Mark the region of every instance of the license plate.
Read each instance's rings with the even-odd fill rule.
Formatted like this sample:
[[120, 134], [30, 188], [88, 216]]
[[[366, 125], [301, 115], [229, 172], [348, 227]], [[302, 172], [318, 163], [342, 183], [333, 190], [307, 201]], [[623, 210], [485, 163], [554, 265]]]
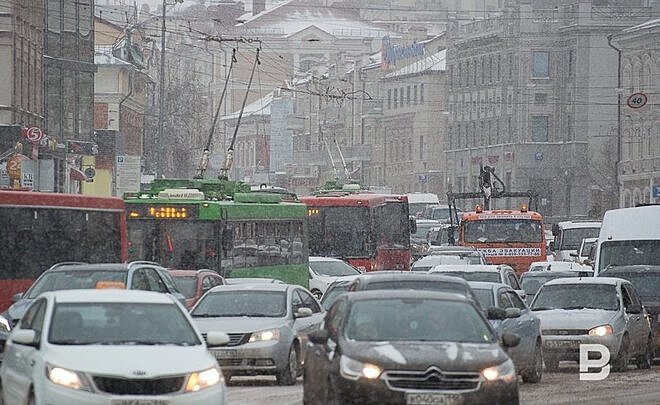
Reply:
[[216, 359], [222, 359], [233, 358], [237, 357], [237, 351], [235, 350], [219, 350], [214, 352]]
[[459, 405], [463, 404], [463, 398], [459, 395], [454, 394], [434, 393], [406, 393], [405, 396], [406, 401], [406, 405]]
[[139, 399], [123, 399], [119, 400], [112, 400], [110, 405], [168, 405], [170, 401], [164, 400], [159, 400], [153, 399], [155, 400]]
[[579, 346], [580, 342], [575, 340], [551, 340], [546, 342], [546, 344], [545, 344], [547, 348], [556, 349], [574, 349], [579, 348]]

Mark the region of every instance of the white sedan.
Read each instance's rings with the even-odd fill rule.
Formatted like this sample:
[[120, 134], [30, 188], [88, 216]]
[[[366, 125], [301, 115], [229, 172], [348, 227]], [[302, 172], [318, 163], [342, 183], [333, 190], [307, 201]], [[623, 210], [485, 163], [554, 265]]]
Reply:
[[309, 257], [309, 289], [316, 298], [320, 299], [331, 283], [339, 278], [349, 276], [355, 277], [362, 273], [349, 264], [339, 259], [328, 257]]
[[[112, 405], [135, 404], [226, 404], [226, 390], [221, 370], [185, 309], [169, 295], [152, 292], [128, 290], [69, 290], [44, 293], [33, 302], [9, 337], [0, 371], [2, 382], [4, 405], [23, 404], [107, 404]], [[207, 335], [208, 346], [225, 344], [230, 340], [225, 333], [212, 332]]]

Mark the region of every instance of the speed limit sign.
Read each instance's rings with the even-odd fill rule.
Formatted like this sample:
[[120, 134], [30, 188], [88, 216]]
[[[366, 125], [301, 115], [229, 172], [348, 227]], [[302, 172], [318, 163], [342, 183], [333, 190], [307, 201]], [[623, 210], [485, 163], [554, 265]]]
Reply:
[[26, 137], [28, 141], [35, 144], [40, 142], [44, 135], [43, 131], [38, 127], [31, 127], [27, 130], [26, 135]]
[[635, 109], [640, 108], [646, 105], [648, 101], [648, 98], [646, 94], [640, 92], [630, 95], [627, 100], [627, 106]]

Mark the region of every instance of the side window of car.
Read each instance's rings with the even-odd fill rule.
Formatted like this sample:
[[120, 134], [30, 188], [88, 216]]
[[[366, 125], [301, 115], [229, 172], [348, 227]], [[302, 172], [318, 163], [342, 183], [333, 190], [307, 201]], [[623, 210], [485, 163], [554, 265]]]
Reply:
[[146, 290], [146, 291], [150, 290], [150, 287], [145, 268], [135, 269], [132, 276], [131, 289], [140, 290]]
[[622, 299], [624, 310], [628, 309], [632, 306], [632, 302], [627, 290], [623, 284], [621, 287]]
[[298, 289], [297, 292], [301, 296], [302, 304], [303, 307], [311, 309], [313, 313], [320, 313], [321, 311], [321, 307], [313, 296], [307, 292], [303, 290]]
[[345, 300], [339, 300], [334, 303], [329, 312], [326, 318], [326, 328], [332, 338], [336, 340], [339, 333], [339, 329], [343, 322], [345, 315], [345, 310], [347, 304]]
[[498, 293], [498, 306], [501, 308], [505, 308], [503, 309], [509, 308], [514, 306], [509, 297], [506, 290], [500, 290]]
[[213, 287], [214, 285], [212, 276], [204, 276], [202, 280], [202, 287], [203, 291], [206, 291]]
[[507, 275], [508, 283], [514, 290], [518, 290], [521, 289], [519, 283], [519, 282], [515, 274], [511, 272], [507, 272]]
[[514, 307], [520, 309], [521, 311], [526, 309], [527, 307], [526, 306], [518, 294], [514, 292], [508, 290], [507, 294], [513, 306]]
[[635, 291], [633, 286], [625, 284], [622, 287], [624, 288], [626, 292], [633, 307], [637, 307], [638, 308], [642, 305], [640, 300], [637, 295], [636, 291]]
[[170, 292], [175, 292], [179, 291], [174, 280], [168, 270], [163, 269], [159, 271], [157, 269], [157, 272], [164, 283], [169, 293]]
[[149, 290], [153, 291], [165, 293], [169, 292], [168, 288], [164, 282], [161, 277], [155, 269], [147, 268], [146, 271], [147, 277], [149, 284]]
[[[39, 323], [43, 324], [43, 317], [45, 310], [45, 299], [41, 299], [34, 302], [25, 313], [21, 319], [18, 325], [18, 329], [32, 329], [36, 330], [35, 328]], [[37, 319], [41, 312], [41, 322]]]
[[292, 294], [292, 311], [293, 313], [297, 312], [299, 308], [303, 307], [302, 299], [301, 298], [299, 294], [294, 290]]

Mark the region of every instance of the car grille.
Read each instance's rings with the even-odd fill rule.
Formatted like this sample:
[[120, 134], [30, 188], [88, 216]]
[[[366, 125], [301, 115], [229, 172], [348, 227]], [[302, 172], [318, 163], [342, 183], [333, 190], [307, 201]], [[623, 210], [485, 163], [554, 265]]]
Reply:
[[217, 359], [218, 364], [222, 367], [236, 366], [240, 366], [243, 362], [243, 359]]
[[110, 394], [123, 395], [159, 395], [177, 392], [181, 390], [185, 380], [185, 376], [150, 379], [128, 379], [96, 376], [92, 379], [99, 390]]
[[[225, 345], [225, 347], [232, 346], [236, 346], [241, 345], [247, 343], [251, 335], [250, 333], [228, 333], [229, 338], [229, 342]], [[202, 336], [206, 342], [207, 335], [206, 333], [202, 333]]]
[[550, 335], [569, 336], [584, 335], [588, 335], [589, 330], [583, 329], [543, 329], [542, 331], [542, 335]]
[[399, 391], [414, 390], [423, 390], [436, 391], [440, 390], [453, 391], [470, 391], [478, 389], [481, 379], [479, 373], [444, 372], [434, 367], [432, 367], [424, 371], [388, 371], [384, 373], [384, 378], [390, 389]]

